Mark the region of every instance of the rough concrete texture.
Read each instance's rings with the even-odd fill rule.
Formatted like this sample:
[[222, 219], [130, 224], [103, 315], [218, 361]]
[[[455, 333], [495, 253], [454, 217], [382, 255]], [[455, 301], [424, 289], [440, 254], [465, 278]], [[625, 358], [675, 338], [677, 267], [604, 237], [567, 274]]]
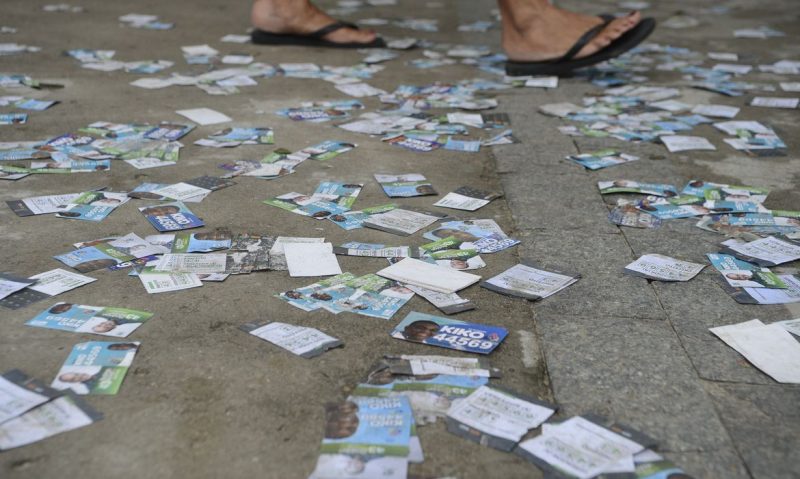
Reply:
[[[743, 107], [738, 118], [768, 121], [790, 147], [787, 157], [751, 158], [733, 152], [709, 125], [694, 130], [717, 145], [718, 151], [670, 154], [660, 145], [565, 137], [555, 129], [562, 122], [536, 113], [539, 104], [575, 101], [598, 89], [579, 79], [564, 79], [557, 90], [516, 89], [497, 95], [522, 143], [469, 154], [441, 150], [418, 155], [326, 124], [293, 123], [272, 113], [303, 101], [344, 98], [329, 82], [281, 78], [264, 79], [234, 96], [210, 96], [193, 87], [144, 90], [127, 85], [136, 75], [85, 70], [61, 52], [70, 48], [114, 49], [121, 60], [167, 59], [177, 62], [171, 71], [187, 71], [179, 46], [208, 43], [224, 53], [245, 52], [266, 63], [297, 62], [352, 66], [362, 58], [357, 52], [228, 44], [217, 41], [225, 34], [245, 31], [250, 3], [213, 0], [119, 3], [82, 0], [86, 13], [41, 13], [42, 1], [5, 0], [0, 23], [20, 29], [0, 40], [43, 47], [39, 53], [0, 58], [0, 71], [24, 73], [65, 84], [65, 89], [25, 94], [62, 101], [49, 111], [32, 113], [27, 125], [0, 127], [0, 141], [42, 139], [75, 130], [95, 121], [150, 122], [179, 119], [174, 110], [206, 106], [230, 115], [237, 125], [266, 125], [275, 128], [278, 146], [296, 150], [329, 138], [359, 143], [356, 149], [327, 163], [305, 162], [293, 176], [269, 182], [246, 178], [190, 207], [211, 226], [289, 236], [324, 236], [336, 245], [349, 240], [403, 244], [405, 239], [367, 229], [349, 233], [325, 222], [314, 222], [259, 203], [263, 200], [290, 191], [309, 192], [323, 179], [367, 183], [356, 206], [369, 206], [387, 202], [371, 175], [378, 172], [423, 172], [442, 194], [463, 185], [503, 190], [507, 196], [466, 217], [496, 219], [508, 233], [524, 242], [518, 249], [488, 256], [482, 277], [492, 276], [523, 258], [582, 273], [579, 283], [537, 305], [472, 287], [462, 293], [480, 307], [457, 318], [506, 326], [512, 333], [490, 359], [505, 372], [498, 384], [562, 404], [561, 416], [590, 412], [606, 414], [662, 440], [664, 452], [698, 478], [800, 478], [795, 457], [800, 444], [796, 387], [778, 385], [710, 334], [707, 328], [757, 318], [767, 321], [799, 317], [797, 309], [737, 305], [719, 286], [714, 272], [707, 270], [689, 283], [665, 284], [622, 275], [622, 267], [643, 253], [660, 253], [698, 262], [723, 238], [695, 228], [690, 221], [672, 221], [655, 230], [620, 229], [605, 219], [614, 198], [601, 198], [595, 182], [620, 177], [681, 185], [691, 178], [772, 187], [768, 207], [800, 210], [797, 112], [747, 107], [744, 100], [683, 88], [683, 102], [728, 104]], [[118, 396], [88, 398], [106, 419], [89, 427], [0, 454], [0, 476], [5, 478], [232, 477], [301, 478], [312, 471], [322, 434], [323, 403], [343, 399], [379, 356], [390, 353], [449, 354], [388, 337], [392, 323], [348, 314], [303, 313], [271, 295], [312, 281], [277, 272], [250, 274], [188, 291], [148, 296], [137, 282], [121, 272], [91, 272], [99, 281], [57, 297], [61, 301], [152, 310], [157, 315], [131, 337], [143, 345]], [[738, 51], [743, 63], [756, 64], [798, 58], [798, 11], [792, 0], [734, 1], [729, 15], [699, 14], [701, 26], [684, 30], [658, 29], [652, 40], [701, 51]], [[60, 266], [50, 256], [70, 250], [72, 243], [117, 234], [154, 232], [136, 210], [138, 202], [121, 208], [100, 224], [87, 224], [50, 217], [20, 218], [0, 207], [3, 270], [31, 275]], [[1, 186], [0, 200], [77, 191], [105, 185], [120, 192], [146, 181], [169, 183], [206, 174], [219, 175], [218, 162], [261, 158], [270, 148], [250, 145], [224, 151], [190, 145], [218, 128], [199, 127], [188, 137], [178, 166], [140, 171], [118, 162], [109, 173], [34, 176]], [[494, 451], [449, 435], [441, 422], [419, 429], [427, 461], [411, 471], [430, 476], [540, 478], [539, 470], [515, 456]], [[45, 380], [52, 378], [73, 344], [91, 338], [23, 325], [45, 306], [43, 302], [20, 310], [0, 312], [0, 371], [16, 367]], [[457, 25], [487, 18], [494, 2], [444, 0], [441, 8], [427, 8], [428, 0], [399, 0], [399, 6], [363, 9], [352, 18], [409, 16], [440, 19], [439, 33], [410, 32], [389, 26], [379, 28], [391, 36], [412, 35], [442, 42], [499, 45], [499, 33], [458, 33]], [[346, 346], [311, 360], [295, 357], [239, 331], [237, 326], [260, 318], [316, 327], [345, 341]], [[475, 69], [460, 65], [421, 71], [404, 65], [420, 53], [405, 53], [368, 83], [390, 91], [400, 84], [422, 84], [476, 77]], [[565, 155], [612, 145], [643, 158], [639, 162], [590, 173], [563, 160]], [[120, 27], [116, 17], [136, 11], [178, 23], [174, 30], [159, 32]], [[695, 13], [718, 2], [656, 2], [645, 13], [662, 20], [679, 11]], [[732, 30], [763, 25], [787, 32], [785, 39], [734, 40]], [[343, 269], [358, 274], [372, 273], [386, 264], [380, 259], [339, 257]], [[619, 10], [615, 2], [568, 2], [563, 6], [594, 13]], [[651, 84], [681, 84], [675, 74], [650, 72]], [[402, 311], [438, 312], [417, 297]], [[774, 84], [795, 79], [756, 73], [747, 78]], [[432, 197], [403, 200], [412, 206], [430, 206]], [[417, 234], [406, 242], [417, 246], [425, 241]], [[376, 99], [366, 99], [368, 109], [380, 107]]]

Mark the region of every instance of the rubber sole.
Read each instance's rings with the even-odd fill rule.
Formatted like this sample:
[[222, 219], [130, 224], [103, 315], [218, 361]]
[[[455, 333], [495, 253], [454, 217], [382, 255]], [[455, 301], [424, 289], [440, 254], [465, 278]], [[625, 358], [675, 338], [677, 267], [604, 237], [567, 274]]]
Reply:
[[387, 43], [381, 38], [377, 38], [369, 43], [360, 43], [356, 42], [344, 43], [331, 42], [320, 38], [303, 35], [293, 34], [277, 34], [255, 29], [251, 34], [251, 39], [253, 44], [263, 45], [286, 46], [296, 46], [317, 47], [347, 49], [370, 48], [385, 48]]
[[510, 76], [532, 76], [549, 75], [568, 76], [578, 69], [588, 67], [619, 56], [637, 46], [649, 36], [655, 28], [657, 22], [652, 18], [645, 18], [640, 21], [637, 26], [627, 32], [603, 49], [587, 57], [563, 62], [552, 61], [544, 62], [523, 62], [507, 61], [505, 67], [506, 74]]

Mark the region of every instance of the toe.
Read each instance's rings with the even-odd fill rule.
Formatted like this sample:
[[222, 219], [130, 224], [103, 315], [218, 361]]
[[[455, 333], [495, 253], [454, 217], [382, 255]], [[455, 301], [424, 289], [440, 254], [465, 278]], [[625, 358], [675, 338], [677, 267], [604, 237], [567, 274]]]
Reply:
[[612, 42], [637, 25], [641, 19], [641, 15], [637, 10], [628, 15], [614, 19], [591, 41], [578, 53], [577, 57], [584, 57], [592, 54], [606, 47]]

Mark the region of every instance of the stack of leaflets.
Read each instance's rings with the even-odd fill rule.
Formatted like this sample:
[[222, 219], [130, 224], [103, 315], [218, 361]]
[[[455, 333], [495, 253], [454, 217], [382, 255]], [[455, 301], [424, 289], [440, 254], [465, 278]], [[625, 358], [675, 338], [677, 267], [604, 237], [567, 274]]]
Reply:
[[414, 285], [442, 293], [450, 294], [456, 292], [480, 281], [481, 277], [473, 274], [466, 273], [432, 264], [413, 258], [406, 258], [377, 272], [378, 275], [403, 283]]
[[724, 242], [722, 252], [733, 255], [743, 260], [755, 263], [761, 266], [775, 266], [784, 263], [794, 261], [800, 259], [800, 243], [787, 239], [783, 239], [772, 236], [749, 242], [742, 242], [735, 239]]
[[83, 395], [92, 394], [113, 395], [117, 393], [138, 350], [140, 342], [107, 342], [91, 341], [75, 345], [67, 359], [57, 374], [51, 386], [56, 389], [61, 390], [69, 389], [76, 394]]
[[419, 251], [419, 257], [423, 260], [442, 266], [458, 270], [468, 270], [477, 269], [487, 266], [479, 255], [478, 249], [474, 247], [474, 243], [464, 242], [452, 236], [420, 246]]
[[433, 224], [443, 218], [447, 217], [447, 215], [421, 210], [416, 210], [409, 208], [396, 208], [384, 212], [371, 215], [362, 222], [362, 226], [383, 231], [403, 236], [408, 236], [417, 232]]
[[424, 234], [424, 238], [434, 241], [455, 239], [459, 244], [458, 249], [473, 249], [486, 254], [498, 252], [521, 243], [519, 241], [508, 237], [494, 220], [486, 219], [475, 219], [443, 222], [439, 227]]
[[631, 275], [641, 277], [652, 280], [665, 281], [688, 281], [696, 276], [705, 266], [705, 265], [679, 260], [666, 256], [658, 254], [645, 254], [635, 261], [624, 267], [624, 272]]
[[101, 419], [102, 415], [71, 393], [55, 390], [19, 370], [11, 370], [0, 375], [0, 451], [12, 449], [30, 444], [58, 434], [86, 426]]
[[294, 192], [286, 194], [264, 201], [264, 203], [273, 206], [304, 216], [308, 216], [320, 220], [333, 215], [342, 215], [350, 210], [364, 185], [333, 182], [322, 182], [311, 196]]
[[506, 295], [522, 297], [534, 301], [546, 298], [562, 290], [578, 281], [580, 274], [541, 270], [532, 262], [523, 261], [523, 262], [510, 268], [504, 272], [481, 283], [481, 287]]
[[349, 273], [344, 273], [305, 287], [281, 293], [278, 297], [286, 301], [291, 305], [307, 311], [322, 309], [337, 314], [344, 312], [349, 312], [361, 315], [385, 319], [389, 319], [413, 297], [413, 292], [396, 282], [385, 279], [373, 274], [357, 277]]

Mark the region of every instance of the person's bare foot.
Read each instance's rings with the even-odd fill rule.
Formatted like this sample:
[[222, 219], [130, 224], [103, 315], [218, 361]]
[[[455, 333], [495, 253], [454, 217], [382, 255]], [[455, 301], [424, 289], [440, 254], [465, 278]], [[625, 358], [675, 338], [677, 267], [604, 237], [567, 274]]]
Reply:
[[[564, 55], [586, 31], [604, 22], [600, 17], [578, 14], [549, 5], [527, 11], [523, 8], [517, 8], [518, 4], [514, 8], [503, 10], [502, 46], [511, 61], [532, 62], [556, 59]], [[640, 22], [641, 17], [639, 12], [635, 11], [628, 15], [613, 20], [576, 54], [574, 58], [586, 57], [604, 48]]]
[[[314, 6], [307, 0], [254, 0], [251, 15], [251, 22], [254, 27], [272, 33], [309, 34], [337, 21]], [[349, 43], [353, 42], [368, 44], [376, 38], [375, 31], [349, 28], [342, 28], [325, 35], [323, 39], [337, 43]]]

